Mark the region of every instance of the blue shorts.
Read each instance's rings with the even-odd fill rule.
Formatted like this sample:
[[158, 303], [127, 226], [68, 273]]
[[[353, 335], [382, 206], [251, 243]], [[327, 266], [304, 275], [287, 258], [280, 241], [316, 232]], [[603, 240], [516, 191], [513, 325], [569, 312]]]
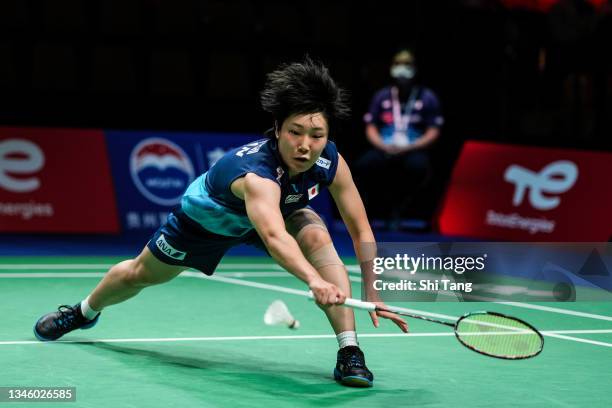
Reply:
[[246, 244], [253, 245], [268, 252], [255, 229], [243, 236], [233, 237], [216, 234], [206, 230], [187, 215], [179, 208], [173, 210], [169, 215], [167, 221], [154, 233], [147, 246], [157, 259], [166, 264], [186, 266], [199, 270], [208, 275], [212, 275], [222, 258], [229, 249], [240, 244]]

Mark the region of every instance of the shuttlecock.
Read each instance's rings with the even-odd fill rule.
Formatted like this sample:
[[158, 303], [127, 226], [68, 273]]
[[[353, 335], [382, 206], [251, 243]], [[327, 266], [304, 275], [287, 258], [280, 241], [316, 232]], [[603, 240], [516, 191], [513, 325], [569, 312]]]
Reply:
[[279, 300], [274, 300], [267, 309], [264, 316], [264, 323], [267, 325], [285, 325], [292, 329], [297, 329], [300, 325], [299, 321], [294, 318], [283, 301]]

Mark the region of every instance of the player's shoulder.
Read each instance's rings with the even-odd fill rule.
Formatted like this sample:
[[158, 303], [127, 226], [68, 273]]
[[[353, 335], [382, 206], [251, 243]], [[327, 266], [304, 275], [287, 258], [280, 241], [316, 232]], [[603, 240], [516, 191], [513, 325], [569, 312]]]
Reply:
[[250, 172], [263, 175], [268, 177], [275, 174], [278, 161], [272, 149], [268, 146], [271, 142], [269, 138], [263, 138], [232, 149], [229, 151], [214, 164], [209, 171], [212, 174], [221, 179], [232, 178], [237, 174], [244, 174]]
[[269, 146], [270, 138], [263, 138], [256, 140], [235, 148], [229, 152], [238, 157], [248, 157], [258, 153], [265, 154], [269, 151]]
[[250, 165], [264, 166], [273, 166], [277, 163], [274, 142], [271, 138], [263, 138], [258, 140], [245, 144], [228, 153], [234, 157], [234, 160]]
[[338, 150], [337, 146], [334, 141], [330, 140], [329, 139], [323, 151], [323, 154], [330, 156], [337, 156], [338, 154]]
[[329, 170], [337, 165], [338, 157], [339, 153], [336, 145], [333, 141], [329, 140], [326, 145], [318, 160], [316, 161], [315, 166], [326, 170]]
[[323, 151], [311, 169], [308, 173], [307, 177], [312, 179], [316, 182], [324, 183], [322, 185], [329, 185], [333, 180], [338, 167], [339, 155], [336, 144], [332, 141], [328, 141]]

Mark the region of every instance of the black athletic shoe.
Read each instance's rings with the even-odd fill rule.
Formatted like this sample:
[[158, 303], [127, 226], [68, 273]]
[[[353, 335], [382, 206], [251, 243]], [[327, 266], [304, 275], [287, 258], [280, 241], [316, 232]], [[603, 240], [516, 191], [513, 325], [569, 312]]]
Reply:
[[337, 364], [334, 370], [334, 379], [344, 385], [356, 387], [371, 387], [373, 384], [373, 375], [366, 366], [363, 352], [356, 346], [346, 346], [338, 351], [337, 358]]
[[34, 326], [34, 333], [37, 338], [42, 341], [53, 341], [58, 339], [65, 334], [77, 329], [88, 329], [94, 326], [97, 322], [100, 315], [99, 313], [93, 320], [88, 320], [82, 315], [80, 303], [72, 307], [67, 305], [62, 305], [58, 307], [58, 311], [47, 314], [41, 317]]

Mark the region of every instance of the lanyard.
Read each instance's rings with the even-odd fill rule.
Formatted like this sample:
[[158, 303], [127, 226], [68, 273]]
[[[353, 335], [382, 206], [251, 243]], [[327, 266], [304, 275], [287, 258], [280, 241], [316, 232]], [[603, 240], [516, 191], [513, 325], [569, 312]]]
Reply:
[[405, 106], [405, 112], [403, 116], [401, 113], [401, 109], [399, 100], [398, 91], [397, 87], [393, 86], [391, 89], [392, 101], [392, 107], [394, 126], [396, 132], [406, 132], [408, 128], [411, 114], [415, 104], [418, 92], [417, 86], [414, 86], [412, 90], [409, 98]]

